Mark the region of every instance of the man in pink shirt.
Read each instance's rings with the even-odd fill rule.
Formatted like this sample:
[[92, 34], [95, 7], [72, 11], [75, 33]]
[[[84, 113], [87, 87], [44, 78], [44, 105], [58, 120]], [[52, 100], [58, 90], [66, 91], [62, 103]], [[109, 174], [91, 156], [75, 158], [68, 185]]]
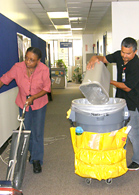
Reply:
[[25, 61], [17, 63], [6, 73], [0, 78], [0, 89], [4, 84], [8, 85], [14, 78], [16, 82], [19, 90], [15, 101], [19, 108], [20, 116], [22, 113], [22, 111], [25, 104], [27, 105], [26, 110], [25, 117], [25, 121], [24, 121], [26, 130], [27, 129], [31, 129], [31, 134], [29, 146], [30, 155], [30, 159], [29, 160], [32, 165], [33, 163], [33, 169], [34, 173], [40, 173], [42, 170], [41, 165], [43, 164], [44, 146], [43, 142], [44, 132], [44, 128], [46, 108], [47, 107], [48, 99], [47, 92], [51, 92], [51, 83], [49, 75], [49, 68], [44, 64], [40, 61], [42, 56], [41, 52], [38, 48], [32, 47], [31, 47], [27, 49], [25, 57]]

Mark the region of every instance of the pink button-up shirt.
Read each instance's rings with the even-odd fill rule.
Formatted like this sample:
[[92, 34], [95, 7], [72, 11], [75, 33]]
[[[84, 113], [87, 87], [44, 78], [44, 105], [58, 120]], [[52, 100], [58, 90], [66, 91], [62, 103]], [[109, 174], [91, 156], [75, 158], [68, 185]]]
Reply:
[[[22, 62], [16, 63], [8, 72], [3, 75], [0, 79], [3, 83], [7, 85], [8, 85], [14, 78], [16, 82], [19, 89], [16, 99], [16, 101], [15, 101], [18, 106], [23, 109], [24, 106], [26, 101], [26, 96], [36, 94], [43, 90], [47, 92], [50, 92], [51, 90], [51, 83], [49, 75], [49, 69], [46, 65], [41, 62], [39, 63], [38, 64], [35, 70], [31, 76], [29, 78], [27, 75], [27, 71], [26, 66], [24, 61]], [[48, 103], [48, 98], [47, 94], [33, 101], [33, 105], [31, 105], [32, 110], [36, 110], [41, 108]], [[28, 106], [26, 110], [28, 111]]]

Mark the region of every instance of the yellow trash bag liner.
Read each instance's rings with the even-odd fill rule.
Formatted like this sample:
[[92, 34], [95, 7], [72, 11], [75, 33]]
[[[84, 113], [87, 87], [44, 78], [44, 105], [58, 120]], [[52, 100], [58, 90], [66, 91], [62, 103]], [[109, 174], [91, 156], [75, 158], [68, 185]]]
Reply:
[[69, 119], [71, 113], [71, 109], [70, 108], [67, 112], [67, 114], [66, 118]]
[[76, 135], [76, 131], [75, 133], [76, 128], [72, 127], [70, 129], [72, 142], [75, 155], [75, 173], [82, 177], [93, 178], [100, 180], [105, 179], [114, 178], [122, 175], [126, 173], [128, 169], [127, 167], [126, 160], [126, 150], [123, 148], [126, 142], [127, 136], [128, 133], [131, 128], [130, 125], [127, 129], [127, 127], [123, 127], [122, 129], [114, 131], [107, 133], [101, 133], [85, 132], [85, 131], [80, 135]]

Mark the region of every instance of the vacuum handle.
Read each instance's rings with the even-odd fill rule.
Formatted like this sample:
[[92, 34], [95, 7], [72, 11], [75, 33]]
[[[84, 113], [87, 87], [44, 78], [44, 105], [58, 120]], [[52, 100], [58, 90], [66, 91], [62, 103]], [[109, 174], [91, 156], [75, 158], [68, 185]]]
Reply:
[[23, 108], [22, 116], [22, 120], [25, 116], [25, 113], [27, 105], [26, 103]]
[[16, 146], [14, 153], [13, 164], [11, 170], [11, 174], [6, 178], [9, 180], [12, 182], [13, 182], [15, 172], [15, 168], [17, 161], [17, 154], [19, 146], [20, 139], [22, 130], [22, 127], [25, 115], [25, 112], [27, 105], [26, 103], [23, 108], [22, 116], [20, 119], [19, 117], [20, 125], [18, 134]]

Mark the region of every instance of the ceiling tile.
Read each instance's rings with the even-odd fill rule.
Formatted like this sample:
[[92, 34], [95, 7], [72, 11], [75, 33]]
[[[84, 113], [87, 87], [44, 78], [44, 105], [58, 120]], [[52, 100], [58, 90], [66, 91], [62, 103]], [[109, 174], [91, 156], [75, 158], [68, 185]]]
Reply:
[[46, 11], [42, 8], [31, 8], [31, 10], [35, 13], [46, 13]]
[[93, 2], [92, 5], [92, 7], [107, 7], [108, 6], [109, 7], [111, 3], [107, 2], [105, 2], [103, 1], [102, 3], [98, 3], [97, 1], [97, 3]]
[[42, 6], [38, 3], [34, 4], [36, 3], [31, 3], [33, 4], [27, 4], [27, 5], [30, 9], [34, 9], [37, 8], [38, 10], [38, 8], [42, 9]]
[[36, 16], [41, 19], [42, 18], [48, 19], [49, 21], [49, 19], [46, 13], [35, 13]]
[[[24, 1], [29, 8], [39, 19], [43, 25], [44, 26], [50, 31], [52, 30], [55, 31], [55, 29], [54, 25], [66, 25], [71, 24], [72, 28], [87, 28], [84, 30], [79, 32], [83, 33], [88, 32], [93, 33], [93, 31], [99, 23], [103, 17], [109, 7], [113, 1], [118, 1], [116, 0], [66, 0], [24, 0]], [[65, 13], [68, 9], [69, 16], [70, 18], [74, 18], [75, 17], [80, 18], [79, 20], [69, 21], [69, 19], [49, 19], [47, 12], [61, 12], [65, 11]], [[73, 32], [76, 33], [80, 33], [76, 31], [75, 31]], [[60, 32], [62, 32], [62, 29], [60, 29]], [[90, 8], [91, 5], [91, 10]]]
[[74, 0], [76, 1], [72, 0], [67, 0], [67, 4], [69, 2], [74, 2], [72, 3], [76, 2], [74, 3], [79, 2], [89, 3], [90, 2], [91, 4], [91, 0]]
[[67, 3], [68, 8], [73, 7], [88, 7], [89, 8], [90, 7], [90, 3], [86, 3], [76, 2], [73, 3], [72, 1], [71, 3]]
[[43, 24], [47, 24], [52, 25], [51, 21], [49, 19], [41, 18], [40, 20]]
[[85, 23], [79, 24], [75, 23], [77, 24], [72, 23], [71, 26], [71, 28], [85, 28]]
[[31, 4], [29, 3], [36, 4], [38, 3], [39, 5], [38, 0], [22, 0], [27, 4]]
[[76, 11], [81, 12], [83, 11], [86, 12], [84, 11], [88, 12], [89, 11], [89, 7], [69, 7], [68, 9], [69, 13], [71, 11]]
[[69, 19], [67, 18], [62, 18], [60, 19], [51, 19], [55, 25], [65, 25], [69, 24]]
[[53, 12], [60, 11], [67, 11], [65, 0], [39, 0], [42, 5], [47, 12], [52, 12], [55, 11]]
[[114, 2], [118, 0], [93, 0], [93, 2], [97, 2], [97, 3], [101, 2], [105, 3], [110, 2]]

